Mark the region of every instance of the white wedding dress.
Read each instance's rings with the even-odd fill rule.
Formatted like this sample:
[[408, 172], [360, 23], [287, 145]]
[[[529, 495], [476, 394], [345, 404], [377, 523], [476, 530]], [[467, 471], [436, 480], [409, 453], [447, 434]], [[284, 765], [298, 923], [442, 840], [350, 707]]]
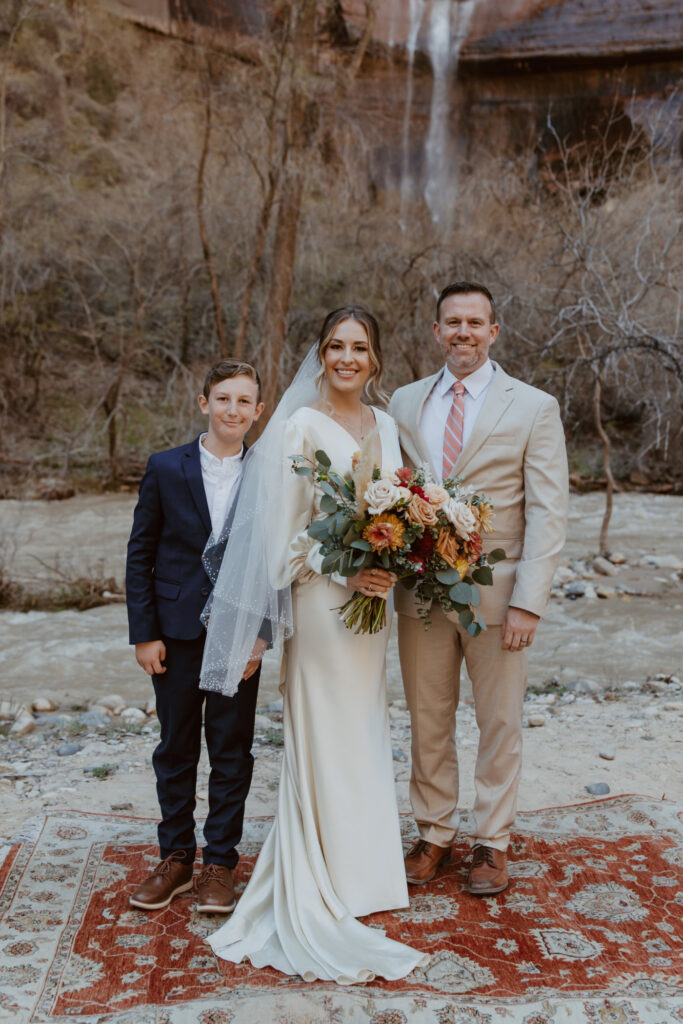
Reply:
[[[403, 977], [426, 958], [421, 952], [386, 937], [382, 930], [360, 924], [355, 917], [409, 905], [395, 794], [384, 668], [389, 626], [376, 635], [356, 635], [341, 622], [337, 610], [351, 595], [346, 587], [321, 575], [319, 547], [305, 532], [318, 510], [321, 493], [309, 476], [288, 475], [281, 512], [280, 576], [292, 578], [294, 634], [286, 645], [284, 666], [284, 753], [275, 821], [262, 849], [251, 878], [230, 920], [208, 939], [217, 956], [237, 963], [247, 956], [256, 967], [270, 965], [287, 974], [348, 984], [370, 981], [376, 974], [390, 980]], [[357, 442], [346, 430], [322, 412], [306, 407], [297, 410], [285, 425], [283, 458], [300, 453], [312, 458], [317, 449], [325, 449], [337, 471], [349, 474]], [[384, 470], [401, 466], [398, 437], [393, 419], [376, 409]]]

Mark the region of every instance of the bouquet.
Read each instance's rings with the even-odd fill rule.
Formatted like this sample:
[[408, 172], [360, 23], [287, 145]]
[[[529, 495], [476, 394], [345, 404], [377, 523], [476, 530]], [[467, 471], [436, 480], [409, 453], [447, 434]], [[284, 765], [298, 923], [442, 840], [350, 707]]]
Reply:
[[[473, 638], [487, 627], [477, 610], [481, 600], [478, 587], [493, 584], [493, 565], [507, 556], [501, 548], [484, 554], [481, 536], [492, 529], [494, 514], [492, 504], [486, 497], [465, 491], [456, 477], [436, 485], [424, 468], [412, 469], [404, 467], [385, 475], [371, 463], [368, 450], [355, 453], [351, 479], [336, 473], [326, 452], [318, 449], [314, 461], [302, 455], [291, 456], [296, 475], [311, 475], [323, 493], [320, 505], [321, 515], [308, 526], [308, 534], [321, 543], [322, 573], [352, 577], [365, 568], [380, 567], [395, 574], [407, 587], [415, 589], [420, 616], [428, 629], [430, 605], [436, 600], [446, 613], [457, 612], [462, 625]], [[357, 592], [339, 609], [346, 626], [358, 633], [376, 633], [386, 624], [386, 599], [380, 596], [367, 596]]]

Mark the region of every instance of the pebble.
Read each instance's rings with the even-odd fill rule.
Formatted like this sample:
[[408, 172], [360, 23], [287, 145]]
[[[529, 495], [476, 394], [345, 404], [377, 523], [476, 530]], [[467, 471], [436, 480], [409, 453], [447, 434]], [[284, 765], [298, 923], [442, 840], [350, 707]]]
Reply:
[[254, 726], [256, 730], [266, 731], [273, 728], [274, 724], [270, 718], [262, 714], [256, 714], [254, 721]]
[[10, 735], [17, 737], [21, 737], [36, 730], [36, 724], [35, 720], [30, 712], [26, 711], [20, 713], [16, 718], [10, 730]]
[[669, 702], [663, 705], [663, 710], [668, 711], [678, 712], [683, 711], [683, 702]]
[[645, 556], [643, 563], [647, 565], [651, 565], [658, 568], [683, 569], [683, 562], [676, 556], [672, 554], [666, 554], [657, 556], [653, 555]]
[[547, 720], [545, 716], [540, 714], [531, 714], [528, 718], [528, 725], [531, 727], [541, 727], [547, 725]]
[[283, 698], [280, 698], [270, 702], [266, 707], [266, 711], [270, 713], [283, 713]]
[[590, 583], [586, 585], [584, 595], [586, 599], [591, 600], [598, 600], [598, 595], [595, 587]]
[[145, 712], [136, 707], [127, 707], [121, 712], [121, 716], [126, 722], [135, 723], [140, 723], [146, 721], [146, 717]]
[[61, 757], [73, 755], [83, 749], [82, 745], [74, 743], [64, 743], [57, 748], [56, 754]]
[[154, 698], [150, 698], [145, 705], [144, 711], [147, 716], [156, 716], [156, 701]]
[[93, 709], [83, 713], [78, 716], [78, 721], [82, 724], [91, 729], [106, 729], [110, 728], [111, 724], [109, 717], [104, 713]]
[[34, 712], [48, 712], [57, 710], [57, 706], [51, 699], [42, 697], [43, 698], [38, 698], [33, 701], [31, 707]]
[[610, 561], [602, 556], [598, 556], [593, 561], [592, 565], [594, 570], [598, 573], [605, 576], [615, 576], [619, 574], [619, 569]]
[[405, 720], [407, 717], [407, 712], [400, 708], [393, 706], [389, 706], [389, 718], [392, 720]]
[[115, 811], [132, 810], [134, 805], [130, 802], [122, 802], [120, 803], [115, 803], [110, 805], [110, 810]]
[[610, 793], [610, 788], [608, 784], [603, 782], [596, 783], [590, 784], [584, 787], [586, 791], [592, 795], [606, 795]]
[[596, 594], [598, 598], [605, 599], [612, 598], [616, 596], [616, 590], [611, 587], [603, 585], [598, 585], [595, 589]]
[[5, 699], [0, 701], [0, 720], [13, 720], [16, 716], [18, 712], [22, 707], [22, 705], [18, 705], [12, 700]]
[[408, 758], [407, 754], [401, 749], [397, 747], [393, 747], [392, 752], [393, 760], [400, 762], [407, 762]]
[[116, 709], [115, 713], [118, 713], [126, 707], [125, 702], [121, 696], [116, 694], [109, 694], [97, 699], [96, 704], [114, 711]]
[[565, 588], [565, 593], [568, 599], [574, 600], [585, 595], [586, 591], [586, 584], [580, 580], [578, 580], [568, 584]]
[[564, 584], [572, 582], [576, 580], [577, 576], [576, 572], [567, 566], [559, 566], [556, 570], [553, 578], [553, 582], [559, 584]]
[[601, 692], [601, 688], [597, 682], [583, 678], [579, 678], [566, 682], [567, 689], [576, 693], [584, 693], [592, 695], [599, 695]]
[[599, 752], [599, 757], [606, 760], [611, 761], [615, 759], [615, 755], [614, 751], [610, 750], [603, 750]]
[[620, 565], [625, 564], [627, 560], [625, 555], [620, 552], [615, 552], [608, 555], [609, 560], [612, 564], [616, 565]]

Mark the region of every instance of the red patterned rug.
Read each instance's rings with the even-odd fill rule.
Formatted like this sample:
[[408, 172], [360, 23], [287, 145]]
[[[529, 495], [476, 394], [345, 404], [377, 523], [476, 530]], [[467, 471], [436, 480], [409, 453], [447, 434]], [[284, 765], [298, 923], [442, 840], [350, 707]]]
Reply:
[[[683, 1019], [683, 1003], [679, 986], [683, 943], [683, 812], [667, 803], [630, 795], [583, 805], [520, 814], [510, 853], [512, 883], [506, 893], [482, 900], [463, 893], [468, 848], [458, 845], [461, 856], [430, 885], [412, 892], [409, 910], [375, 915], [365, 921], [431, 954], [429, 964], [401, 981], [343, 988], [327, 983], [310, 984], [246, 964], [234, 966], [216, 959], [204, 939], [221, 921], [196, 913], [192, 894], [176, 899], [168, 909], [150, 914], [129, 909], [127, 895], [157, 862], [154, 821], [73, 812], [50, 815], [5, 852], [0, 878], [0, 1019], [16, 1023], [77, 1021], [86, 1024], [410, 1024], [576, 1024], [658, 1024]], [[251, 819], [246, 824], [237, 884], [243, 889], [271, 820]], [[406, 844], [414, 838], [412, 820], [404, 819]]]

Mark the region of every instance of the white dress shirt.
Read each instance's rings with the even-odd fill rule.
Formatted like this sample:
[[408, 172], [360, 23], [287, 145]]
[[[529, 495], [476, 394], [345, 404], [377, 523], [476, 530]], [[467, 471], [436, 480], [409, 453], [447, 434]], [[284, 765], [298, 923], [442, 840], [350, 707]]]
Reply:
[[200, 459], [203, 482], [210, 514], [213, 534], [217, 538], [221, 531], [231, 504], [236, 492], [236, 486], [241, 475], [243, 462], [243, 449], [236, 455], [219, 459], [206, 449], [203, 443], [208, 434], [204, 433], [199, 438]]
[[[441, 375], [437, 380], [424, 405], [420, 421], [420, 430], [426, 444], [433, 470], [438, 481], [442, 479], [444, 437], [446, 424], [453, 400], [452, 386], [457, 379], [445, 365]], [[463, 449], [467, 443], [487, 393], [495, 371], [493, 364], [488, 358], [485, 363], [472, 373], [461, 379], [465, 389], [464, 400]]]

